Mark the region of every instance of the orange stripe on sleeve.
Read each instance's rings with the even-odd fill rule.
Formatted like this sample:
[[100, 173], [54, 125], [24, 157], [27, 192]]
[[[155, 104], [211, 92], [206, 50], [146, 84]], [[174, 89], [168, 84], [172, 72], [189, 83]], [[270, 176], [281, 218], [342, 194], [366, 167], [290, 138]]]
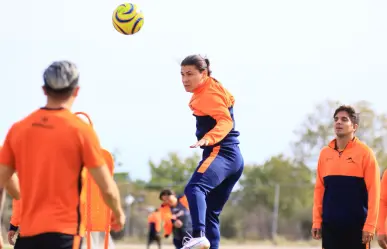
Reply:
[[377, 224], [379, 208], [380, 198], [380, 170], [378, 164], [372, 151], [370, 151], [364, 159], [365, 168], [364, 177], [366, 185], [368, 192], [368, 212], [366, 221], [363, 230], [368, 232], [375, 233], [376, 224]]
[[385, 172], [382, 177], [381, 186], [381, 190], [379, 208], [379, 212], [378, 219], [377, 230], [378, 234], [386, 234], [386, 226], [387, 208], [387, 175]]
[[186, 196], [184, 194], [179, 200], [179, 201], [183, 206], [189, 210], [189, 204]]
[[321, 171], [323, 166], [322, 167], [322, 163], [321, 152], [320, 155], [316, 172], [316, 180], [314, 192], [313, 216], [313, 228], [321, 228], [322, 218], [322, 211], [323, 197], [325, 190], [324, 183], [322, 177]]
[[231, 107], [233, 103], [233, 98], [226, 92], [214, 91], [203, 95], [200, 100], [198, 108], [201, 112], [205, 114], [210, 116], [216, 120], [216, 124], [214, 128], [207, 133], [203, 138], [207, 139], [209, 141], [209, 145], [215, 144], [221, 141], [231, 130], [233, 126], [233, 121], [230, 115], [229, 107]]

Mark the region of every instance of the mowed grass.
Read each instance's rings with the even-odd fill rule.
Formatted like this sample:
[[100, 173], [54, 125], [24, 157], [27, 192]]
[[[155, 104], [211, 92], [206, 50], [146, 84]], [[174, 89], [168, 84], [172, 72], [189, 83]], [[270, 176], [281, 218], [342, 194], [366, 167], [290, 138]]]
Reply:
[[[252, 245], [254, 244], [250, 245], [222, 245], [221, 244], [220, 249], [321, 249], [321, 247], [311, 247], [307, 246], [303, 247], [297, 246], [283, 246], [263, 245], [258, 244]], [[143, 249], [145, 248], [145, 244], [141, 245], [137, 244], [120, 244], [115, 246], [115, 249]], [[163, 245], [162, 249], [174, 249], [176, 248], [169, 244], [167, 245]], [[151, 249], [157, 249], [157, 245], [153, 245], [152, 247], [151, 245]]]
[[[233, 244], [235, 245], [230, 244], [222, 245], [221, 244], [220, 249], [274, 249], [321, 249], [321, 246], [295, 245], [277, 245], [279, 246], [271, 245], [263, 245], [259, 243], [260, 244], [253, 244], [241, 245]], [[143, 249], [145, 248], [145, 244], [121, 244], [121, 243], [115, 245], [115, 249]], [[170, 244], [164, 244], [162, 248], [165, 249], [176, 249]], [[13, 249], [13, 246], [7, 245], [5, 245], [4, 249]], [[152, 248], [158, 248], [155, 244], [150, 247]], [[100, 248], [91, 248], [94, 249], [103, 249], [102, 245]], [[375, 246], [372, 248], [378, 248], [377, 244], [372, 246]], [[86, 249], [85, 245], [82, 249]], [[114, 248], [110, 248], [108, 249], [112, 249]]]
[[[272, 241], [233, 241], [222, 239], [219, 249], [321, 249], [321, 240], [319, 241], [312, 240], [308, 241], [287, 241], [283, 239], [277, 241], [275, 246]], [[137, 241], [116, 241], [114, 249], [145, 249], [145, 243], [141, 243], [138, 239]], [[163, 242], [163, 249], [175, 249], [171, 243], [172, 242], [168, 240]], [[372, 243], [371, 248], [379, 248], [379, 247], [375, 238]], [[158, 245], [153, 244], [150, 249], [154, 248], [156, 249]], [[97, 249], [103, 249], [102, 247]], [[108, 249], [113, 249], [112, 247]]]
[[[280, 241], [277, 245], [273, 245], [271, 241], [251, 242], [239, 242], [223, 240], [221, 243], [220, 249], [321, 249], [321, 241], [309, 241], [309, 243], [305, 241], [293, 242]], [[145, 244], [138, 241], [134, 242], [128, 242], [121, 241], [114, 243], [114, 247], [108, 249], [145, 249]], [[175, 249], [173, 245], [168, 241], [164, 241], [167, 243], [163, 243], [163, 249]], [[371, 247], [374, 248], [379, 248], [376, 240], [374, 240]], [[14, 249], [14, 247], [10, 245], [6, 244], [2, 249]], [[150, 248], [157, 248], [157, 244], [153, 244]], [[100, 247], [92, 248], [93, 249], [104, 249], [102, 245]], [[82, 249], [86, 249], [85, 243], [83, 243]]]

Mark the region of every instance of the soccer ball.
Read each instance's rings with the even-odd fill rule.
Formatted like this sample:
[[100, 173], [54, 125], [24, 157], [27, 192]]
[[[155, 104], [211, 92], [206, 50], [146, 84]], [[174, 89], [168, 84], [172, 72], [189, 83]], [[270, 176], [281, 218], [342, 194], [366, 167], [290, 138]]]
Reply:
[[141, 30], [142, 27], [144, 23], [144, 16], [142, 12], [141, 12], [136, 4], [127, 3], [123, 3], [116, 8], [113, 13], [112, 18], [114, 28], [120, 33], [126, 35], [131, 35], [136, 33]]

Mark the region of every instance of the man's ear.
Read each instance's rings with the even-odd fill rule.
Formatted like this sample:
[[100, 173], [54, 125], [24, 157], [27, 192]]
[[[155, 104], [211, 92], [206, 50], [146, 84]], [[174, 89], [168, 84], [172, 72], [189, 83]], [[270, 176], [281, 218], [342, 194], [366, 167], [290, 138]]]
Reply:
[[73, 97], [77, 97], [79, 92], [80, 87], [78, 85], [74, 90], [72, 95]]
[[358, 128], [358, 124], [354, 124], [353, 127], [355, 129], [355, 133], [356, 132]]

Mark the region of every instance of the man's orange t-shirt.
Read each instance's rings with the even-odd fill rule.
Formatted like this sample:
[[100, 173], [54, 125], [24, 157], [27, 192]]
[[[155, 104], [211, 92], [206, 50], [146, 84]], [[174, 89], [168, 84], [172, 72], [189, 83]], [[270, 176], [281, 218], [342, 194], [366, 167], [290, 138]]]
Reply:
[[82, 220], [80, 196], [82, 188], [82, 167], [91, 168], [105, 165], [101, 147], [97, 136], [91, 126], [66, 109], [47, 109], [43, 108], [34, 112], [24, 119], [14, 124], [8, 132], [6, 139], [0, 154], [0, 164], [15, 168], [18, 174], [22, 201], [21, 203], [20, 236], [33, 236], [43, 233], [54, 232], [75, 235], [84, 235], [84, 225]]
[[148, 224], [153, 224], [154, 226], [155, 232], [159, 233], [161, 230], [161, 215], [160, 211], [154, 211], [156, 212], [152, 212], [149, 216], [148, 214]]

